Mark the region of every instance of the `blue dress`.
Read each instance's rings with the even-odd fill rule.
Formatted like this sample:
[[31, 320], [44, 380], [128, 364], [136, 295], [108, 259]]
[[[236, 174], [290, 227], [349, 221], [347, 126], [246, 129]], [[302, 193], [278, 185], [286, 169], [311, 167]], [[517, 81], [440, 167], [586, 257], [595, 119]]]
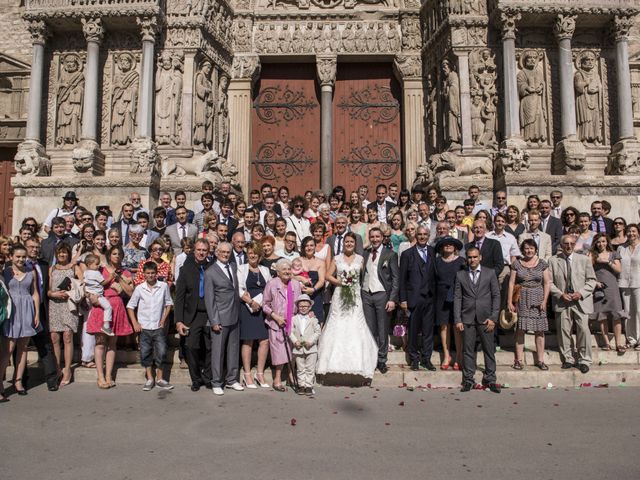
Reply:
[[[240, 340], [263, 340], [268, 338], [268, 333], [267, 328], [264, 322], [264, 314], [261, 308], [258, 312], [252, 313], [247, 309], [243, 302], [241, 302], [240, 311]], [[261, 273], [249, 270], [246, 282], [246, 289], [252, 298], [263, 293], [268, 279], [264, 278]]]
[[[309, 297], [313, 300], [312, 310], [319, 323], [322, 325], [324, 324], [324, 304], [323, 293], [324, 287], [322, 287]], [[316, 271], [308, 271], [308, 275], [314, 286], [318, 282], [319, 278], [319, 273]]]
[[31, 337], [37, 333], [34, 327], [35, 309], [33, 298], [32, 299], [33, 276], [33, 272], [27, 272], [20, 282], [14, 277], [12, 267], [7, 267], [4, 272], [4, 279], [12, 301], [12, 310], [11, 317], [2, 324], [2, 335], [13, 339]]

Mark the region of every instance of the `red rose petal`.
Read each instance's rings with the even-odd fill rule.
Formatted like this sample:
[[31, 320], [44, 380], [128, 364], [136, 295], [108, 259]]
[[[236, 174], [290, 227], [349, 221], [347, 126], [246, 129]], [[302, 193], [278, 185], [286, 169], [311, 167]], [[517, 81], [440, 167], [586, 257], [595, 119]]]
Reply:
[[290, 421], [291, 426], [296, 426], [297, 422], [298, 421], [294, 418], [293, 417]]
[[399, 404], [399, 406], [404, 406], [405, 404], [404, 400], [403, 402], [402, 400]]
[[388, 422], [385, 422], [386, 427], [387, 426], [388, 426], [392, 425]]

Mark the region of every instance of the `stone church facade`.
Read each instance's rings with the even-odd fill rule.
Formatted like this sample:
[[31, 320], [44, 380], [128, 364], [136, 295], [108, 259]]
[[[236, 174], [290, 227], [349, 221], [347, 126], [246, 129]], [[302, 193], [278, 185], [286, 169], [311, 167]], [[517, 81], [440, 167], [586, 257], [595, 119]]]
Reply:
[[14, 222], [30, 213], [42, 219], [67, 190], [75, 190], [85, 206], [121, 203], [133, 189], [139, 191], [147, 205], [155, 205], [160, 191], [186, 190], [195, 198], [203, 180], [228, 180], [243, 193], [265, 182], [288, 186], [295, 193], [342, 184], [350, 191], [362, 184], [438, 185], [451, 200], [460, 200], [471, 183], [488, 192], [505, 187], [514, 203], [522, 205], [527, 194], [563, 190], [567, 205], [576, 200], [610, 199], [615, 213], [636, 221], [640, 202], [640, 62], [636, 22], [640, 0], [327, 0], [1, 0], [0, 26], [6, 35], [0, 46], [0, 150], [7, 193], [12, 186]]

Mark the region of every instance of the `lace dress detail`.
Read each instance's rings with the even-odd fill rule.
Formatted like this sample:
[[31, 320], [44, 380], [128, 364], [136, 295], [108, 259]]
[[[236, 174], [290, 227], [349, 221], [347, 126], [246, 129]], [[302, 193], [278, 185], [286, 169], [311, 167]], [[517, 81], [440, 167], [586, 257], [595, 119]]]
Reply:
[[356, 375], [372, 379], [377, 362], [378, 354], [378, 347], [366, 323], [360, 293], [359, 279], [363, 264], [363, 258], [356, 254], [350, 264], [343, 255], [336, 256], [336, 279], [344, 272], [354, 272], [356, 280], [355, 291], [355, 304], [351, 306], [345, 306], [340, 294], [342, 287], [336, 287], [333, 296], [325, 327], [319, 341], [317, 374], [323, 374], [330, 373]]

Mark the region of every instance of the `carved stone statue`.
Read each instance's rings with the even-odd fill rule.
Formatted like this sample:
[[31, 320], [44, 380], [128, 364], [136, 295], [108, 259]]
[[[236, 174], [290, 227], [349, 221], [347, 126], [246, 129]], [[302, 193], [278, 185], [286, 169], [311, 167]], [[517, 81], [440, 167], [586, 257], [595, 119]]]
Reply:
[[442, 61], [443, 85], [443, 89], [442, 93], [444, 101], [444, 132], [445, 142], [450, 146], [456, 146], [461, 144], [461, 131], [460, 120], [461, 116], [460, 93], [459, 79], [457, 73], [452, 69], [448, 60]]
[[136, 61], [131, 53], [123, 53], [115, 57], [115, 62], [118, 67], [119, 73], [114, 80], [114, 84], [112, 100], [111, 129], [111, 144], [123, 146], [129, 144], [135, 136], [135, 127], [139, 82], [139, 75], [135, 68]]
[[312, 52], [313, 50], [313, 23], [309, 21], [306, 25], [303, 46], [303, 51], [306, 52]]
[[546, 115], [544, 105], [544, 93], [545, 87], [542, 67], [539, 63], [539, 57], [538, 53], [532, 50], [526, 50], [522, 56], [522, 68], [517, 75], [517, 86], [520, 99], [520, 118], [522, 134], [525, 141], [541, 144], [547, 141], [546, 130]]
[[217, 125], [217, 150], [220, 156], [226, 158], [228, 149], [229, 137], [229, 120], [228, 97], [227, 90], [229, 83], [229, 78], [223, 74], [220, 79], [218, 89], [218, 99], [216, 111]]
[[265, 30], [265, 24], [260, 24], [257, 29], [255, 33], [254, 40], [254, 48], [256, 52], [264, 52], [266, 49], [266, 42], [267, 36]]
[[375, 27], [375, 23], [369, 23], [365, 36], [366, 40], [367, 52], [377, 52], [377, 41]]
[[387, 33], [384, 28], [384, 24], [380, 23], [378, 26], [376, 35], [377, 39], [377, 47], [379, 52], [386, 52], [390, 49], [389, 45], [389, 41], [387, 37]]
[[341, 45], [341, 35], [337, 27], [339, 26], [335, 23], [331, 23], [330, 40], [330, 48], [332, 52], [339, 52]]
[[490, 146], [496, 146], [497, 144], [496, 132], [497, 126], [497, 115], [498, 97], [494, 95], [485, 104], [481, 112], [481, 117], [483, 125], [483, 131], [478, 141], [479, 145]]
[[56, 141], [57, 145], [74, 144], [80, 140], [84, 89], [84, 76], [82, 70], [82, 63], [80, 57], [76, 54], [67, 54], [62, 59], [62, 70], [58, 86], [57, 99], [57, 125]]
[[292, 36], [289, 30], [289, 26], [286, 22], [282, 27], [279, 37], [278, 47], [280, 52], [284, 53], [288, 53], [291, 49]]
[[195, 89], [196, 99], [194, 107], [194, 128], [193, 141], [194, 145], [207, 149], [211, 146], [212, 137], [213, 105], [213, 86], [210, 78], [212, 70], [212, 64], [208, 61], [204, 61], [196, 75], [195, 80]]
[[474, 144], [478, 144], [482, 135], [484, 131], [484, 123], [482, 119], [482, 114], [483, 106], [481, 94], [477, 93], [472, 93], [471, 112], [471, 119], [472, 139]]
[[342, 41], [343, 47], [346, 52], [354, 52], [356, 47], [355, 46], [355, 31], [352, 23], [347, 23], [342, 33]]
[[155, 138], [159, 145], [167, 145], [171, 144], [178, 145], [180, 142], [180, 124], [182, 85], [182, 73], [180, 67], [181, 60], [176, 55], [172, 55], [170, 51], [164, 50], [161, 55], [155, 82], [156, 104]]
[[395, 24], [391, 22], [387, 22], [387, 35], [389, 46], [391, 52], [398, 52], [400, 49], [400, 44], [401, 44], [399, 35]]
[[355, 40], [356, 52], [366, 52], [366, 43], [365, 32], [363, 28], [363, 24], [361, 23], [356, 24]]
[[599, 146], [602, 142], [602, 135], [601, 118], [603, 99], [602, 83], [596, 68], [597, 62], [595, 54], [591, 51], [587, 51], [578, 57], [577, 71], [574, 77], [574, 85], [576, 96], [577, 129], [578, 137], [583, 143], [592, 143]]
[[294, 29], [292, 37], [292, 52], [297, 53], [302, 53], [304, 48], [304, 35], [301, 29], [299, 24], [296, 23]]

